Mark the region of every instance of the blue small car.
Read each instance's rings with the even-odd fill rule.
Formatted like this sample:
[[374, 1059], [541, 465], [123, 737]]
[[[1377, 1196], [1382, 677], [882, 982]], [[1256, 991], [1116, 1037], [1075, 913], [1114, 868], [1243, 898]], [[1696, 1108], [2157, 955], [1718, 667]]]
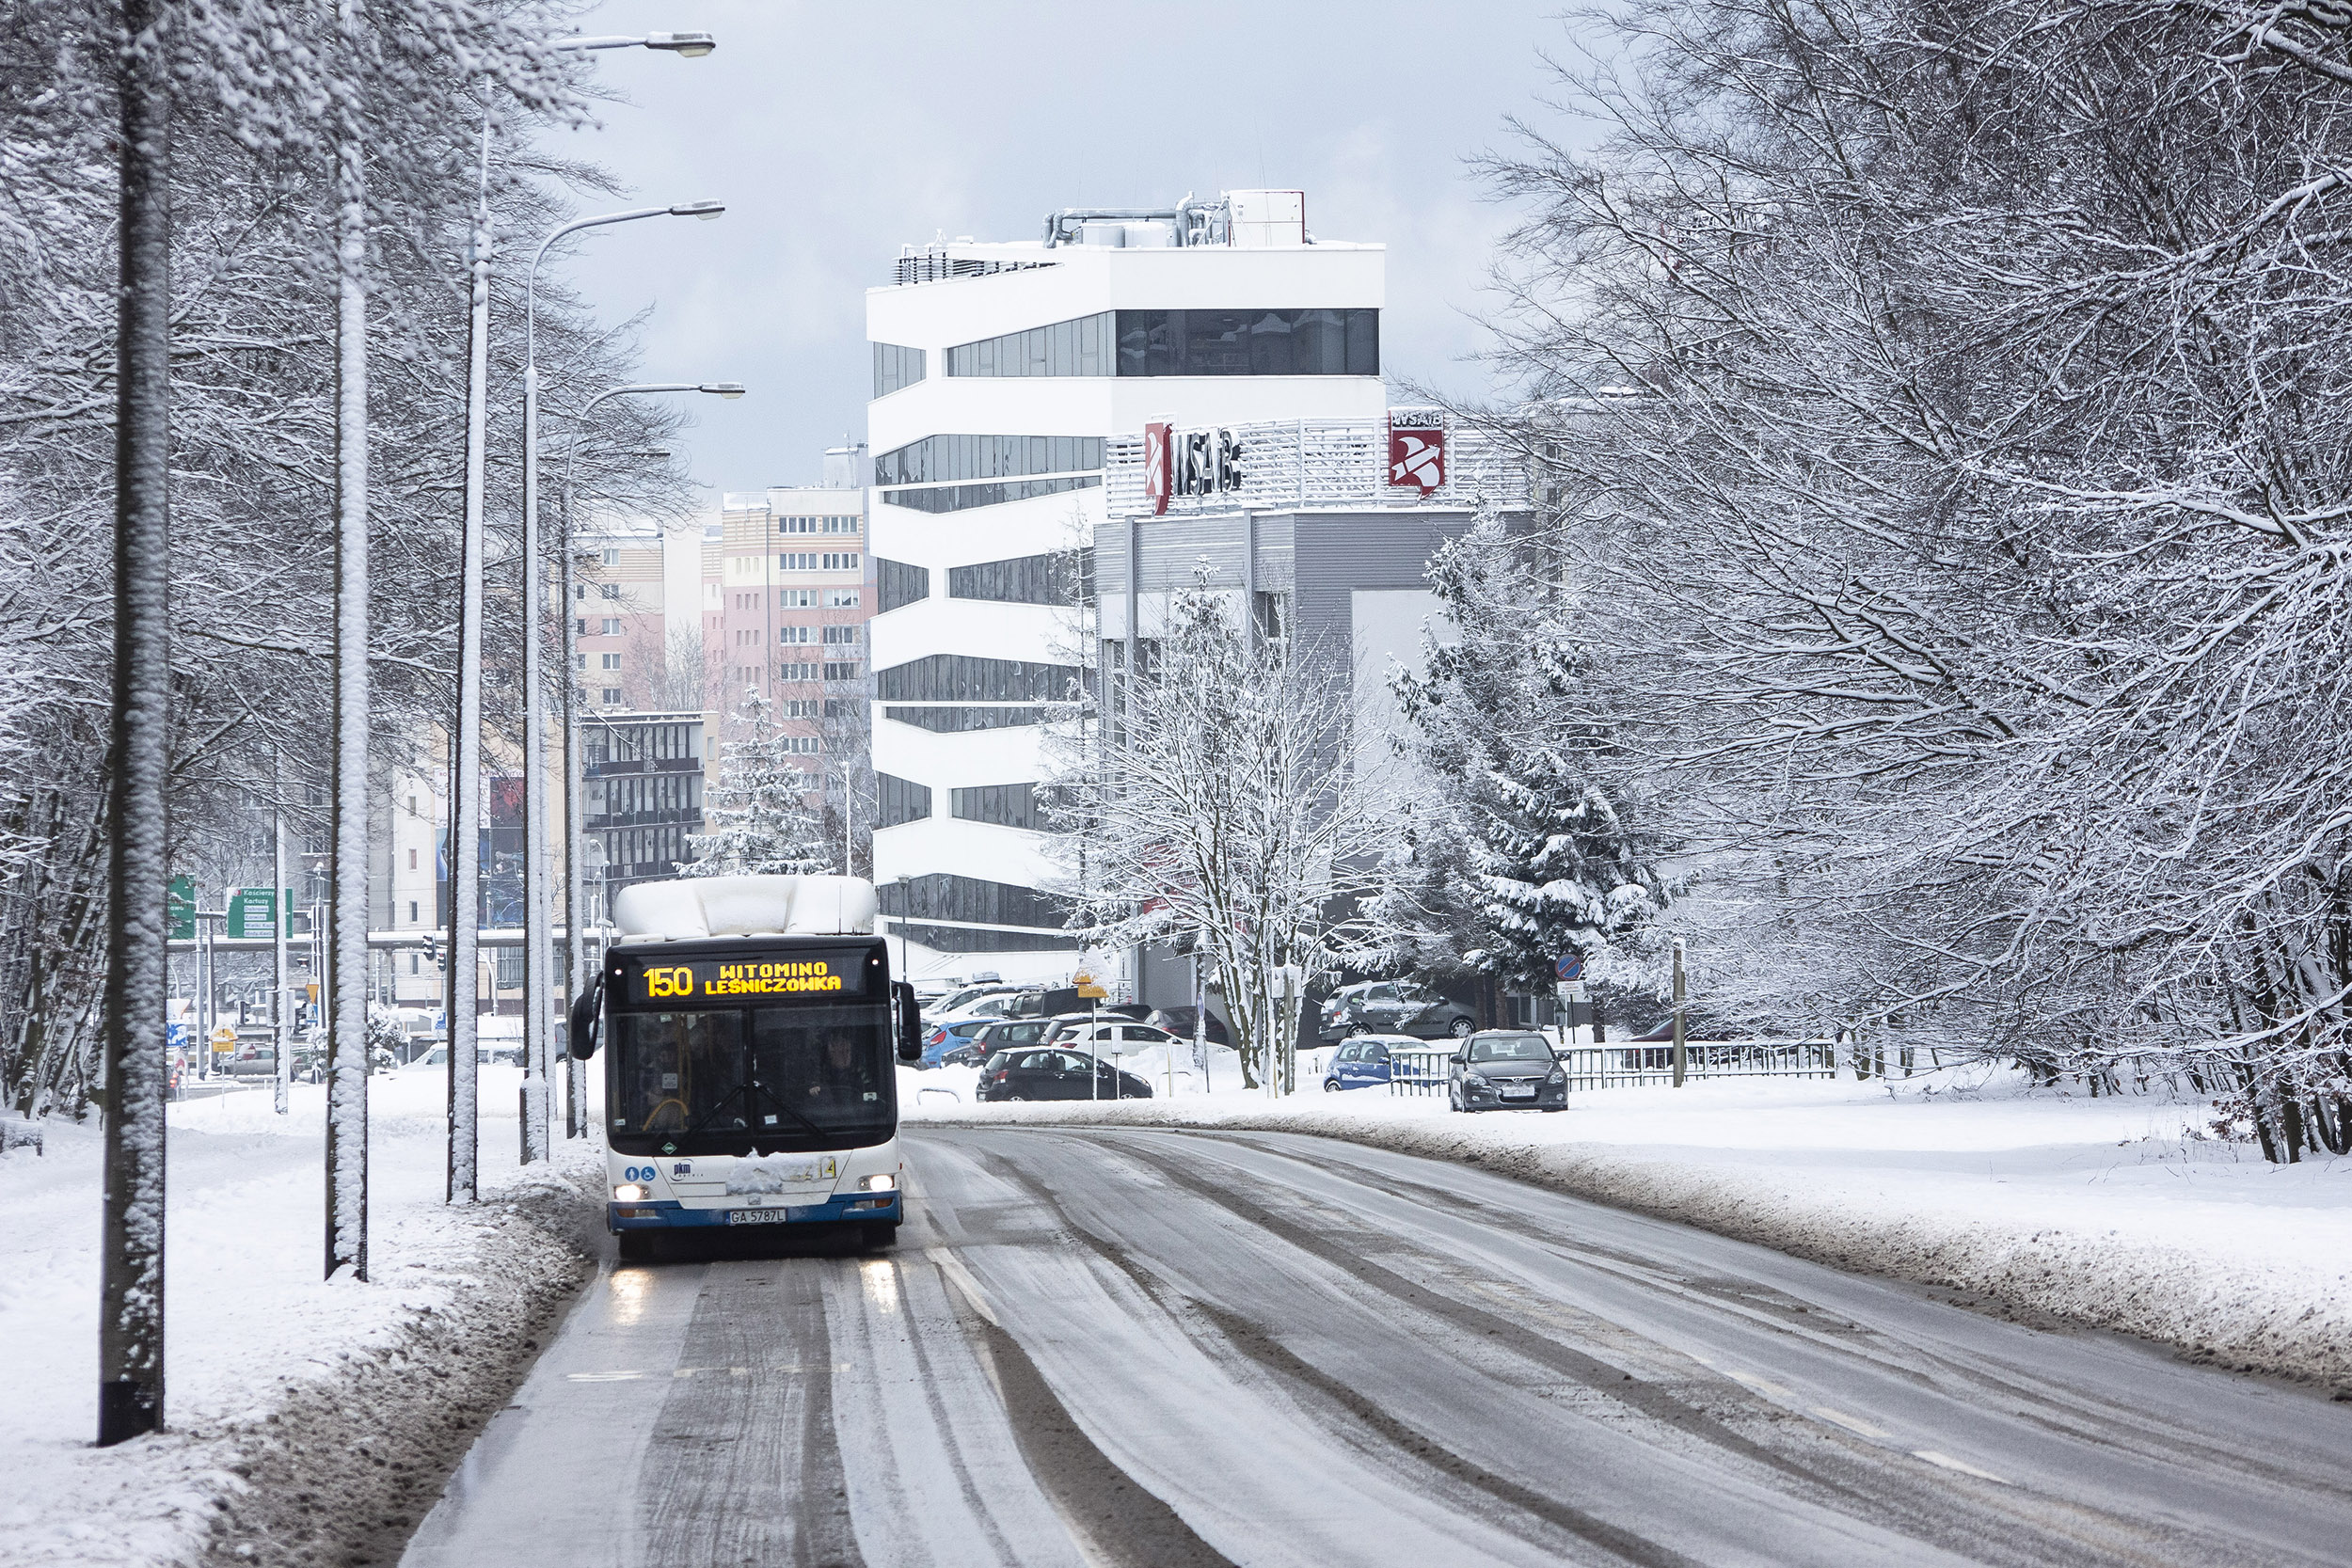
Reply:
[[967, 1018], [930, 1027], [923, 1036], [923, 1053], [917, 1067], [924, 1070], [943, 1066], [943, 1057], [967, 1044], [977, 1031], [999, 1021], [992, 1018]]
[[1393, 1055], [1395, 1052], [1426, 1049], [1424, 1042], [1409, 1037], [1364, 1036], [1349, 1040], [1334, 1053], [1322, 1085], [1327, 1092], [1389, 1085], [1395, 1081], [1415, 1082], [1415, 1069], [1410, 1062], [1398, 1062]]

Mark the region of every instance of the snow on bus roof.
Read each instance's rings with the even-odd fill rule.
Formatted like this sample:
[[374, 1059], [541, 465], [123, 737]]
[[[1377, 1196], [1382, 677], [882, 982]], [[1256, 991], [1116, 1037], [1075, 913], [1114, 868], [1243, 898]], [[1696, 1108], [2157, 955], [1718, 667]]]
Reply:
[[877, 929], [878, 901], [874, 885], [865, 879], [833, 876], [745, 875], [640, 882], [620, 890], [612, 900], [612, 917], [626, 938], [640, 941], [674, 941], [714, 936], [766, 935], [873, 934]]

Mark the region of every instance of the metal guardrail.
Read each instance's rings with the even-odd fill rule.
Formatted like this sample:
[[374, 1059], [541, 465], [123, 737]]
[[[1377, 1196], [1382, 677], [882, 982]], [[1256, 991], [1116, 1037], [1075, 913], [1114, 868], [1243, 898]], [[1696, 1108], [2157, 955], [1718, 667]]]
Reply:
[[[1686, 1080], [1762, 1077], [1825, 1079], [1836, 1076], [1834, 1040], [1755, 1041], [1692, 1041], [1686, 1043]], [[1673, 1049], [1670, 1043], [1646, 1041], [1621, 1045], [1573, 1046], [1559, 1053], [1571, 1091], [1669, 1083], [1673, 1080]]]
[[[1686, 1043], [1686, 1080], [1768, 1077], [1827, 1079], [1836, 1077], [1835, 1041], [1825, 1040], [1691, 1041]], [[1672, 1083], [1674, 1052], [1670, 1043], [1645, 1041], [1617, 1045], [1572, 1046], [1554, 1053], [1567, 1073], [1570, 1091]], [[1451, 1052], [1391, 1050], [1390, 1093], [1396, 1096], [1433, 1096], [1447, 1093]]]

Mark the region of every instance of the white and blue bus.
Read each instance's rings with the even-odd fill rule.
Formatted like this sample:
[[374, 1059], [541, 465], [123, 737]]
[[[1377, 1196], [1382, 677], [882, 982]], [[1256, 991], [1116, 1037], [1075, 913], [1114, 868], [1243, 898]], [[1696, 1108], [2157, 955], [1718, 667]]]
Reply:
[[903, 1217], [895, 1061], [919, 1057], [918, 1016], [911, 988], [894, 980], [870, 882], [837, 877], [722, 877], [634, 884], [614, 897], [613, 917], [622, 937], [605, 952], [595, 984], [576, 1002], [567, 1036], [577, 1055], [604, 1054], [604, 1115], [611, 1195], [607, 1216], [626, 1259], [645, 1258], [661, 1233], [751, 1226], [855, 1226], [867, 1247], [889, 1245]]

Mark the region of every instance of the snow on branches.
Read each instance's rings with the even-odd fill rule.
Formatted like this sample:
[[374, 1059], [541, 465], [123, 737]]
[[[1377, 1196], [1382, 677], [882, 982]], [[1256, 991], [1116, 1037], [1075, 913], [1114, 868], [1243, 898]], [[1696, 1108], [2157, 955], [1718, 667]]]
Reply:
[[722, 741], [719, 767], [705, 789], [703, 814], [707, 832], [687, 835], [694, 858], [675, 866], [680, 876], [811, 875], [832, 871], [834, 863], [817, 811], [808, 802], [818, 782], [792, 760], [792, 737], [783, 733], [774, 717], [772, 703], [755, 688], [749, 688], [736, 716], [735, 737]]

